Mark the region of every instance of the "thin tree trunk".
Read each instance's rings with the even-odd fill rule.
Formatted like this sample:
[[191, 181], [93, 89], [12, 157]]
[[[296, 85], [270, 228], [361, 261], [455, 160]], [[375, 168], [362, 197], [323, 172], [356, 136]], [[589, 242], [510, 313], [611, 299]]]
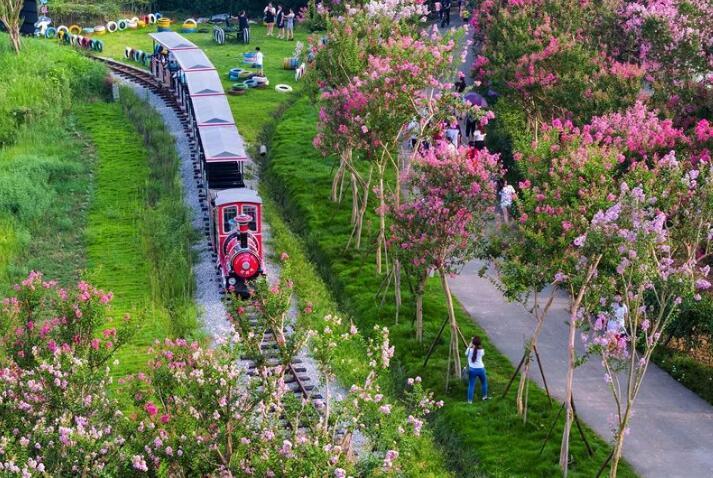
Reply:
[[356, 225], [359, 215], [359, 209], [360, 211], [359, 202], [359, 192], [357, 180], [355, 174], [351, 173], [352, 200], [352, 216], [351, 221], [352, 225]]
[[378, 213], [379, 217], [379, 230], [377, 242], [376, 266], [378, 275], [382, 273], [383, 267], [382, 249], [386, 248], [385, 239], [385, 180], [384, 182], [385, 168], [383, 155], [377, 166], [378, 167], [379, 181], [379, 209]]
[[345, 159], [346, 153], [345, 151], [340, 154], [340, 162], [338, 167], [333, 178], [331, 192], [331, 202], [338, 202], [340, 186], [343, 180], [346, 168], [345, 163]]
[[461, 366], [459, 340], [459, 330], [454, 310], [453, 299], [447, 279], [446, 271], [440, 266], [439, 271], [443, 289], [447, 300], [448, 314], [451, 331], [449, 353], [453, 355], [452, 369], [447, 372], [452, 373], [454, 377], [460, 377]]
[[360, 249], [363, 226], [364, 219], [368, 203], [369, 189], [370, 187], [372, 174], [373, 170], [373, 166], [370, 166], [369, 175], [368, 179], [363, 189], [363, 194], [361, 206], [358, 214], [356, 226], [356, 237], [355, 248]]
[[527, 400], [524, 396], [526, 391], [526, 382], [529, 375], [529, 369], [532, 362], [532, 355], [542, 331], [544, 327], [544, 323], [548, 312], [552, 304], [554, 297], [555, 290], [553, 287], [547, 302], [543, 308], [540, 307], [539, 300], [539, 292], [535, 290], [534, 297], [534, 313], [536, 320], [536, 327], [526, 348], [526, 355], [520, 377], [516, 400], [518, 414], [522, 416], [524, 421], [526, 421], [527, 407]]
[[616, 478], [619, 463], [622, 455], [626, 428], [630, 417], [631, 404], [627, 404], [627, 408], [623, 418], [622, 419], [618, 433], [615, 441], [612, 458], [609, 478]]
[[426, 273], [422, 278], [420, 278], [415, 290], [416, 308], [416, 337], [418, 342], [422, 344], [423, 338], [423, 297], [425, 290], [425, 286], [428, 276]]
[[565, 419], [560, 455], [560, 466], [563, 472], [563, 476], [566, 478], [568, 474], [569, 450], [569, 442], [574, 413], [572, 405], [574, 368], [576, 364], [575, 343], [577, 324], [577, 314], [581, 303], [588, 285], [592, 277], [598, 266], [601, 256], [600, 256], [589, 266], [585, 280], [581, 286], [577, 296], [571, 305], [568, 341], [567, 345], [568, 357], [568, 367], [566, 379], [566, 392], [564, 397], [566, 410]]
[[396, 317], [395, 321], [398, 323], [401, 305], [402, 305], [401, 288], [401, 276], [400, 278], [401, 270], [401, 266], [400, 261], [397, 256], [394, 261], [394, 286], [396, 309]]

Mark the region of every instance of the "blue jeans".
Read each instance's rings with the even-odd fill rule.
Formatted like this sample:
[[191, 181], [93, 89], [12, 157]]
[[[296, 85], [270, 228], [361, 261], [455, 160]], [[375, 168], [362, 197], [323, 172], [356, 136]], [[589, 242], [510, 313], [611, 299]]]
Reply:
[[488, 390], [488, 386], [485, 368], [473, 368], [469, 367], [469, 378], [467, 395], [467, 399], [470, 403], [473, 400], [475, 387], [476, 378], [479, 378], [481, 383], [481, 393], [482, 397], [486, 397]]

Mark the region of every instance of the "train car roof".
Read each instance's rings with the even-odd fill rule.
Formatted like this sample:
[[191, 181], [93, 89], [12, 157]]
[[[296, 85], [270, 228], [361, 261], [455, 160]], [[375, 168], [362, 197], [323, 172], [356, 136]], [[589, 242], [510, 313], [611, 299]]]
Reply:
[[210, 60], [201, 49], [186, 49], [184, 50], [171, 50], [173, 55], [180, 68], [185, 72], [194, 71], [206, 71], [215, 70], [215, 68]]
[[199, 126], [198, 130], [201, 143], [202, 144], [206, 162], [244, 161], [248, 160], [245, 150], [243, 141], [239, 134], [236, 125], [222, 125], [218, 126]]
[[227, 204], [239, 202], [247, 202], [251, 203], [262, 204], [261, 198], [255, 190], [244, 188], [233, 188], [219, 191], [215, 197], [215, 206], [221, 206]]
[[187, 40], [180, 35], [174, 32], [160, 32], [149, 34], [155, 41], [170, 51], [178, 50], [195, 49], [199, 48], [195, 44]]
[[196, 121], [199, 127], [201, 126], [234, 125], [235, 123], [226, 95], [213, 95], [211, 96], [199, 96], [192, 98], [192, 103]]
[[185, 82], [190, 96], [224, 95], [224, 92], [221, 80], [219, 75], [216, 70], [200, 71], [187, 71], [184, 73], [185, 77]]

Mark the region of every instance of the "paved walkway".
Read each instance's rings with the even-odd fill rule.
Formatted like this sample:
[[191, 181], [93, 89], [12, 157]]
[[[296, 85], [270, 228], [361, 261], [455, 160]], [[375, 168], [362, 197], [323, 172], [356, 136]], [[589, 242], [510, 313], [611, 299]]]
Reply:
[[[671, 378], [667, 373], [652, 364], [649, 368], [634, 408], [630, 434], [625, 438], [624, 457], [642, 477], [689, 478], [713, 477], [713, 407]], [[477, 276], [482, 263], [472, 262], [467, 265], [459, 276], [450, 280], [451, 287], [456, 297], [478, 324], [485, 329], [493, 344], [516, 365], [522, 357], [524, 340], [534, 331], [535, 319], [518, 303], [509, 303], [489, 279]], [[567, 364], [566, 347], [568, 332], [568, 296], [563, 292], [557, 294], [546, 321], [538, 346], [551, 392], [560, 400], [564, 399]], [[610, 439], [609, 417], [616, 411], [609, 389], [603, 378], [604, 372], [600, 362], [593, 360], [576, 369], [574, 384], [575, 403], [580, 417], [602, 437]], [[541, 386], [541, 379], [535, 368], [530, 375]]]

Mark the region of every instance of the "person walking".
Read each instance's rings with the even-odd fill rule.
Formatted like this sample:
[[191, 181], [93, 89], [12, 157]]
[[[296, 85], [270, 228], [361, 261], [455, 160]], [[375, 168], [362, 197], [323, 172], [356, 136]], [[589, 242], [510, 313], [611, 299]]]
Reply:
[[441, 28], [445, 28], [450, 26], [450, 17], [451, 1], [449, 0], [444, 0], [442, 4], [442, 13]]
[[500, 207], [503, 217], [505, 224], [510, 224], [510, 209], [512, 205], [513, 201], [516, 196], [515, 190], [506, 180], [502, 180], [502, 187], [499, 192], [500, 200]]
[[286, 29], [286, 39], [292, 41], [294, 40], [294, 28], [295, 14], [292, 8], [290, 8], [288, 13], [285, 17]]
[[245, 10], [242, 10], [238, 17], [238, 22], [239, 30], [241, 34], [243, 43], [245, 44], [249, 44], [250, 38], [250, 27], [248, 19]]
[[481, 394], [482, 400], [488, 400], [488, 383], [483, 358], [485, 352], [482, 346], [480, 336], [474, 336], [469, 347], [467, 348], [465, 353], [468, 361], [468, 382], [467, 399], [468, 403], [472, 403], [474, 397], [476, 377], [480, 380], [481, 386]]
[[437, 0], [434, 4], [434, 10], [436, 14], [437, 20], [439, 22], [441, 22], [442, 18], [442, 6], [441, 2]]
[[461, 134], [461, 130], [457, 120], [455, 117], [451, 117], [447, 128], [445, 134], [448, 141], [458, 149]]
[[282, 39], [286, 39], [285, 32], [285, 14], [282, 5], [278, 5], [275, 18], [276, 18], [276, 25], [278, 30], [278, 34], [277, 38]]
[[266, 36], [273, 36], [273, 31], [275, 23], [275, 15], [276, 11], [271, 2], [264, 8], [264, 21], [266, 25], [267, 29]]

